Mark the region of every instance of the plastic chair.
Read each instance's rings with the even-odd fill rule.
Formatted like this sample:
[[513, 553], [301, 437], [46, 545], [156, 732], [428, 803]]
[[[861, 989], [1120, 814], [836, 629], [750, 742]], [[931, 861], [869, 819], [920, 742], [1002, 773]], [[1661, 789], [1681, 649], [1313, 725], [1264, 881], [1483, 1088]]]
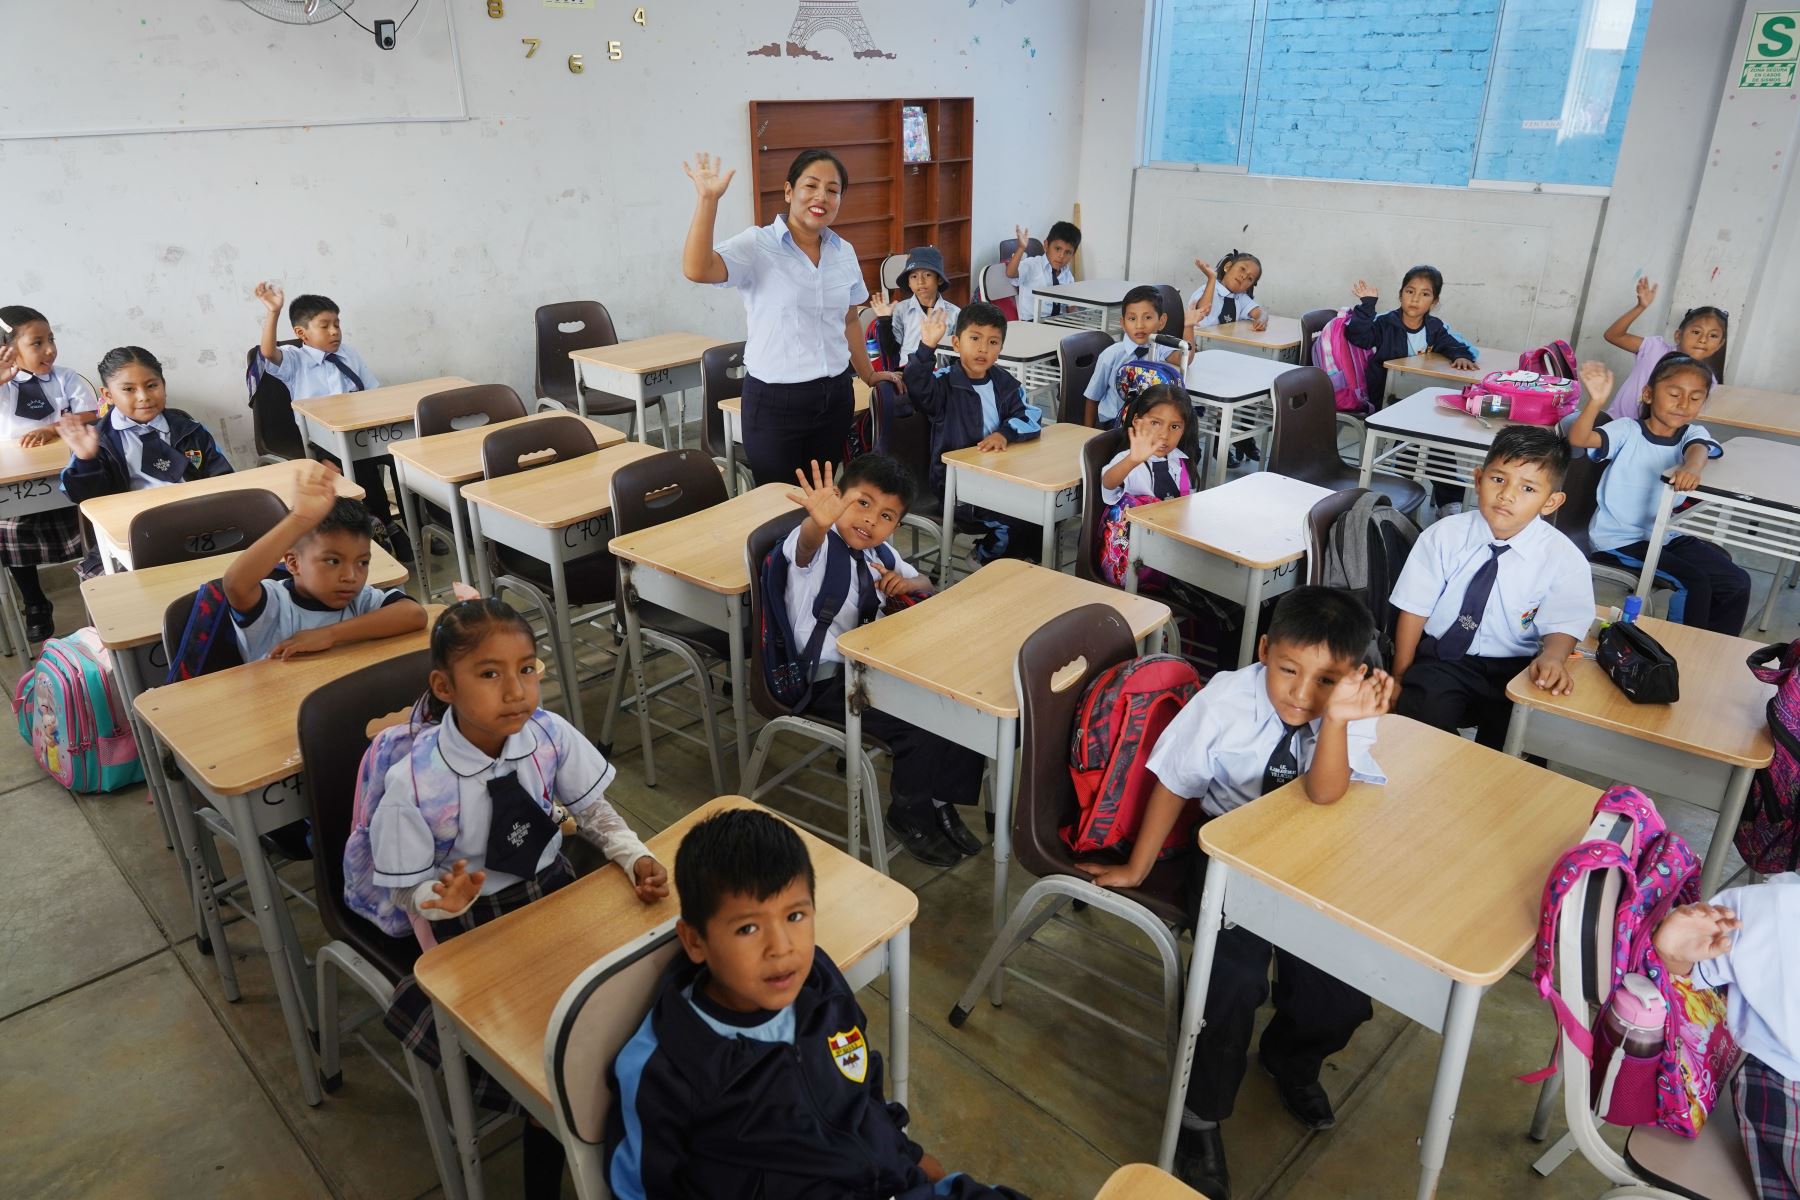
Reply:
[[[422, 397], [415, 406], [415, 434], [420, 438], [522, 418], [528, 414], [524, 402], [512, 388], [503, 384], [481, 384], [446, 390]], [[446, 544], [455, 546], [454, 522], [450, 513], [431, 501], [419, 497], [415, 500], [421, 528], [409, 531], [415, 546], [428, 546], [430, 542], [421, 540], [421, 534], [428, 538], [434, 535]], [[416, 558], [423, 594], [429, 598], [432, 594], [430, 553], [419, 553]]]
[[[1730, 1081], [1721, 1086], [1718, 1100], [1699, 1136], [1691, 1140], [1655, 1126], [1632, 1127], [1621, 1155], [1603, 1141], [1598, 1128], [1602, 1117], [1592, 1108], [1592, 1064], [1559, 1025], [1558, 1056], [1568, 1136], [1535, 1165], [1546, 1176], [1566, 1155], [1564, 1144], [1569, 1142], [1593, 1167], [1618, 1187], [1603, 1194], [1606, 1200], [1635, 1197], [1663, 1200], [1703, 1197], [1713, 1200], [1755, 1200], [1757, 1191], [1739, 1132]], [[1613, 931], [1622, 873], [1613, 868], [1589, 872], [1584, 885], [1569, 892], [1557, 916], [1554, 963], [1556, 986], [1563, 1001], [1578, 1020], [1589, 1020], [1610, 993]], [[1630, 821], [1617, 813], [1597, 813], [1583, 840], [1608, 840], [1632, 852]], [[1531, 1133], [1535, 1140], [1544, 1140], [1556, 1089], [1547, 1085], [1541, 1094]]]
[[[1101, 572], [1102, 524], [1107, 507], [1101, 500], [1101, 476], [1107, 463], [1128, 445], [1129, 433], [1121, 428], [1115, 428], [1088, 440], [1081, 449], [1081, 462], [1083, 506], [1078, 530], [1077, 551], [1074, 571], [1078, 578], [1109, 587], [1117, 587]], [[1171, 614], [1167, 627], [1169, 652], [1187, 657], [1208, 674], [1221, 666], [1216, 662], [1205, 662], [1193, 656], [1197, 648], [1183, 646], [1181, 636], [1182, 627], [1195, 628], [1200, 624], [1197, 614], [1176, 595], [1159, 591], [1155, 597], [1170, 608]]]
[[886, 255], [881, 262], [879, 270], [879, 281], [886, 294], [890, 294], [903, 286], [905, 264], [909, 256], [904, 253]]
[[135, 569], [180, 563], [245, 549], [276, 526], [289, 514], [289, 508], [277, 495], [264, 489], [254, 488], [197, 496], [142, 511], [131, 520], [128, 533], [129, 552]]
[[1185, 331], [1184, 313], [1186, 307], [1180, 291], [1172, 285], [1158, 284], [1158, 289], [1161, 294], [1163, 306], [1163, 322], [1161, 330], [1164, 334], [1180, 339]]
[[[535, 314], [536, 346], [535, 388], [537, 397], [556, 401], [564, 407], [591, 416], [629, 416], [628, 435], [644, 441], [648, 432], [637, 428], [636, 403], [632, 399], [585, 388], [580, 384], [569, 352], [618, 344], [619, 340], [607, 308], [598, 301], [568, 301], [538, 307]], [[662, 396], [644, 399], [645, 411], [656, 410], [664, 444], [670, 440]], [[575, 325], [575, 329], [563, 330], [564, 325]]]
[[[765, 722], [758, 735], [742, 780], [742, 794], [756, 802], [828, 751], [849, 758], [843, 724], [815, 715], [799, 716], [790, 712], [768, 691], [762, 638], [751, 639], [750, 689], [752, 705]], [[885, 874], [893, 851], [888, 848], [875, 769], [868, 748], [887, 751], [877, 740], [865, 736], [864, 745], [856, 748], [855, 769], [862, 771], [862, 811], [849, 810], [847, 804], [806, 792], [800, 794], [824, 804], [836, 804], [846, 809], [847, 825], [846, 836], [788, 817], [820, 836], [845, 843], [851, 856], [860, 855], [863, 824], [867, 825], [871, 862]], [[805, 518], [805, 513], [797, 510], [774, 517], [752, 531], [746, 540], [746, 562], [751, 582], [749, 618], [752, 630], [762, 629], [768, 598], [761, 593], [762, 562]], [[818, 747], [794, 764], [782, 769], [767, 784], [758, 784], [776, 737], [791, 734], [815, 743]]]
[[[1006, 238], [999, 243], [999, 257], [1003, 265], [1010, 260], [1018, 245], [1018, 238]], [[1045, 252], [1042, 242], [1036, 236], [1027, 240], [1027, 257], [1034, 256], [1042, 256]]]
[[[1187, 922], [1185, 904], [1190, 863], [1179, 859], [1158, 862], [1140, 888], [1110, 889], [1093, 884], [1079, 868], [1059, 830], [1077, 820], [1079, 807], [1068, 766], [1070, 736], [1086, 686], [1108, 669], [1137, 655], [1130, 627], [1111, 607], [1094, 603], [1060, 615], [1033, 632], [1021, 646], [1013, 674], [1020, 705], [1020, 775], [1011, 826], [1016, 867], [1038, 877], [1017, 904], [948, 1018], [953, 1028], [963, 1026], [982, 992], [992, 981], [991, 1002], [1001, 1004], [1001, 967], [1072, 901], [1080, 901], [1133, 927], [1150, 939], [1162, 967], [1163, 1045], [1174, 1062], [1183, 976], [1178, 937]], [[1127, 1035], [1156, 1044], [1159, 1040], [1084, 1003], [1081, 1009]], [[1106, 975], [1060, 954], [1060, 960], [1103, 979]], [[1052, 986], [1043, 985], [1050, 994], [1063, 998]]]
[[1075, 425], [1085, 425], [1085, 391], [1091, 379], [1100, 353], [1112, 345], [1115, 339], [1108, 333], [1095, 330], [1086, 330], [1065, 335], [1060, 341], [1057, 355], [1060, 375], [1059, 392], [1061, 410], [1058, 420]]
[[[267, 465], [306, 457], [306, 444], [292, 411], [292, 397], [286, 385], [272, 373], [261, 369], [259, 364], [260, 348], [253, 345], [246, 353], [246, 381], [253, 421], [253, 433], [258, 465]], [[300, 345], [298, 338], [277, 342], [281, 348]]]
[[[652, 726], [691, 742], [697, 742], [685, 727], [668, 724], [651, 716], [650, 706], [666, 689], [688, 681], [696, 688], [715, 794], [725, 793], [711, 666], [731, 663], [730, 634], [680, 612], [636, 599], [619, 607], [625, 623], [647, 786], [656, 786]], [[613, 535], [617, 537], [712, 508], [728, 499], [721, 475], [704, 451], [684, 450], [668, 451], [628, 463], [614, 472], [609, 485]], [[644, 645], [677, 657], [687, 670], [650, 688], [645, 677]], [[620, 688], [614, 687], [614, 703], [607, 709], [601, 736], [602, 743], [610, 746]], [[619, 563], [621, 595], [628, 595], [631, 567]]]
[[[712, 347], [703, 352], [701, 359], [701, 387], [703, 411], [700, 427], [700, 448], [723, 470], [724, 421], [719, 406], [721, 401], [741, 397], [746, 370], [743, 361], [745, 342], [736, 342]], [[728, 487], [734, 494], [742, 489], [738, 480], [727, 480]], [[740, 471], [747, 478], [751, 477], [745, 465]]]
[[1314, 344], [1318, 335], [1338, 314], [1338, 310], [1330, 308], [1321, 308], [1305, 312], [1300, 319], [1301, 344], [1299, 348], [1299, 366], [1314, 366]]
[[[935, 566], [942, 555], [954, 552], [954, 532], [972, 532], [974, 528], [966, 523], [956, 526], [949, 546], [943, 544], [941, 519], [943, 514], [942, 495], [932, 489], [929, 483], [932, 460], [930, 423], [926, 416], [913, 409], [890, 383], [882, 382], [872, 392], [871, 403], [879, 448], [905, 465], [919, 485], [916, 499], [900, 524], [912, 531], [911, 552], [907, 557], [922, 574], [935, 577], [937, 572], [920, 564], [928, 562]], [[920, 537], [927, 538], [931, 549], [920, 551]]]
[[[1606, 561], [1595, 561], [1588, 527], [1597, 509], [1597, 486], [1606, 464], [1593, 462], [1585, 450], [1572, 449], [1570, 464], [1563, 483], [1564, 503], [1546, 519], [1564, 533], [1589, 560], [1598, 605], [1622, 605], [1624, 597], [1636, 593], [1639, 575], [1636, 570]], [[1653, 583], [1647, 606], [1650, 616], [1665, 616], [1675, 588], [1667, 579], [1657, 578]], [[1596, 427], [1611, 419], [1603, 412]]]
[[1306, 584], [1323, 585], [1331, 527], [1365, 495], [1369, 494], [1369, 489], [1353, 487], [1334, 492], [1318, 501], [1311, 508], [1306, 519]]
[[1017, 287], [1015, 281], [1006, 275], [1006, 263], [1003, 261], [990, 264], [983, 268], [980, 275], [980, 298], [989, 303], [995, 303], [1003, 299], [1017, 298]]
[[[430, 652], [421, 650], [367, 667], [316, 689], [302, 702], [297, 719], [302, 768], [302, 787], [312, 812], [314, 890], [321, 923], [330, 941], [315, 954], [320, 1075], [325, 1092], [336, 1092], [342, 1084], [340, 1042], [346, 1032], [417, 1101], [433, 1159], [446, 1195], [462, 1194], [461, 1170], [434, 1072], [416, 1056], [402, 1048], [404, 1076], [359, 1031], [361, 1025], [386, 1010], [398, 981], [410, 971], [421, 950], [415, 937], [394, 938], [348, 907], [344, 900], [343, 854], [351, 829], [357, 776], [362, 756], [372, 740], [365, 730], [371, 721], [411, 707], [424, 689], [430, 669]], [[376, 1006], [346, 1026], [340, 1023], [339, 977], [353, 981]]]
[[[1299, 367], [1277, 376], [1271, 390], [1275, 418], [1266, 470], [1334, 490], [1359, 488], [1359, 468], [1345, 463], [1338, 452], [1335, 397], [1329, 378], [1319, 368]], [[1410, 516], [1424, 501], [1427, 491], [1413, 479], [1374, 472], [1367, 487], [1384, 494], [1399, 511]]]
[[[529, 605], [542, 615], [557, 665], [565, 714], [578, 729], [584, 730], [572, 625], [576, 617], [573, 609], [609, 605], [616, 595], [616, 571], [612, 555], [605, 550], [565, 563], [549, 563], [495, 542], [491, 551], [496, 568], [493, 585], [496, 596], [505, 588], [527, 598]], [[495, 430], [482, 443], [483, 474], [488, 480], [597, 452], [597, 446], [589, 423], [571, 415], [551, 417]], [[615, 673], [615, 697], [621, 682]], [[598, 613], [588, 612], [581, 619], [590, 619]]]

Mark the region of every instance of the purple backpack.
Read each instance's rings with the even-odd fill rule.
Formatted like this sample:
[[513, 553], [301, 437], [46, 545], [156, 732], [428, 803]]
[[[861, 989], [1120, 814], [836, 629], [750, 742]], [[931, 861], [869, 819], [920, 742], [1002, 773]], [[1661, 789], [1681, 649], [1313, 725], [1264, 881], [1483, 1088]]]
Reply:
[[1312, 364], [1326, 373], [1333, 386], [1337, 411], [1365, 415], [1373, 409], [1366, 387], [1366, 370], [1370, 352], [1349, 342], [1345, 333], [1350, 309], [1345, 307], [1317, 334], [1312, 351]]
[[1754, 676], [1778, 688], [1767, 704], [1767, 717], [1774, 744], [1770, 765], [1754, 774], [1743, 817], [1733, 841], [1748, 867], [1764, 876], [1800, 869], [1800, 640], [1791, 643], [1770, 645], [1752, 654], [1747, 661]]
[[[1592, 1063], [1606, 1005], [1626, 974], [1642, 974], [1653, 981], [1668, 1003], [1668, 1023], [1661, 1055], [1643, 1058], [1625, 1057], [1603, 1119], [1619, 1125], [1654, 1124], [1689, 1138], [1697, 1136], [1739, 1053], [1725, 1026], [1724, 994], [1690, 987], [1667, 972], [1651, 941], [1659, 923], [1674, 907], [1699, 902], [1700, 863], [1684, 840], [1668, 829], [1650, 799], [1636, 788], [1620, 785], [1608, 789], [1596, 803], [1595, 814], [1614, 813], [1631, 820], [1633, 853], [1611, 840], [1585, 840], [1558, 859], [1545, 884], [1532, 980], [1552, 1007], [1563, 1033]], [[1596, 870], [1618, 869], [1621, 880], [1614, 921], [1609, 979], [1597, 990], [1609, 998], [1589, 1021], [1570, 1011], [1554, 984], [1553, 969], [1558, 920], [1564, 899]], [[1551, 1065], [1520, 1080], [1537, 1083], [1556, 1072], [1554, 1056]]]

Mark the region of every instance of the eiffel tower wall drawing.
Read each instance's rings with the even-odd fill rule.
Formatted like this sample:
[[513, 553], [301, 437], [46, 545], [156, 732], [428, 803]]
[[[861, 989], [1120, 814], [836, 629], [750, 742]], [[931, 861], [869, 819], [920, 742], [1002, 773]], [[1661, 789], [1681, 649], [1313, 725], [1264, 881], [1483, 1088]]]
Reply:
[[832, 57], [813, 47], [813, 41], [819, 34], [829, 31], [839, 34], [849, 43], [854, 57], [859, 59], [894, 58], [894, 54], [882, 52], [874, 42], [860, 9], [860, 0], [804, 0], [798, 6], [794, 19], [784, 43], [771, 42], [747, 52], [748, 56], [809, 58], [822, 61], [831, 61]]

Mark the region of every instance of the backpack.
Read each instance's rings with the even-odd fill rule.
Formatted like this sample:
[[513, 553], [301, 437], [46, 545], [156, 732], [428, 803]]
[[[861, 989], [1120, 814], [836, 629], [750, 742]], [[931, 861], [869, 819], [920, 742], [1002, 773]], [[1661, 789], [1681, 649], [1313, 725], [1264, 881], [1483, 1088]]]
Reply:
[[1771, 645], [1748, 656], [1748, 665], [1758, 680], [1778, 686], [1766, 709], [1775, 749], [1770, 765], [1755, 772], [1742, 818], [1734, 839], [1736, 848], [1750, 869], [1764, 876], [1800, 869], [1800, 669], [1800, 641]]
[[1361, 497], [1332, 524], [1327, 538], [1321, 583], [1356, 594], [1375, 618], [1377, 633], [1370, 652], [1382, 664], [1392, 662], [1396, 614], [1389, 599], [1419, 534], [1418, 528], [1382, 495], [1371, 492]]
[[180, 639], [171, 656], [165, 683], [172, 684], [243, 663], [242, 652], [231, 624], [229, 604], [221, 580], [208, 581], [197, 589]]
[[1572, 347], [1565, 340], [1557, 339], [1545, 345], [1522, 353], [1519, 360], [1519, 369], [1568, 380], [1578, 380], [1578, 362]]
[[1186, 383], [1181, 367], [1178, 363], [1147, 358], [1143, 359], [1128, 358], [1115, 372], [1114, 385], [1121, 402], [1121, 420], [1125, 406], [1152, 386], [1163, 385], [1173, 388], [1181, 395], [1186, 396]]
[[[815, 623], [806, 645], [798, 645], [785, 603], [787, 576], [790, 565], [783, 550], [786, 541], [771, 548], [764, 558], [757, 576], [762, 598], [762, 617], [758, 634], [761, 639], [764, 683], [772, 697], [792, 713], [802, 712], [811, 701], [815, 683], [814, 676], [829, 626], [849, 595], [853, 567], [860, 567], [842, 541], [827, 535], [820, 551], [826, 555], [824, 579], [813, 608]], [[858, 625], [866, 624], [877, 616], [881, 598], [870, 580], [858, 593]], [[884, 542], [873, 549], [885, 569], [892, 570], [897, 562], [892, 548]], [[895, 598], [909, 605], [913, 599]]]
[[1364, 415], [1371, 411], [1373, 406], [1367, 393], [1366, 372], [1370, 351], [1353, 345], [1348, 341], [1345, 330], [1351, 310], [1345, 307], [1316, 335], [1312, 353], [1312, 364], [1326, 373], [1333, 386], [1336, 411]]
[[1467, 385], [1460, 394], [1439, 394], [1438, 406], [1480, 417], [1495, 417], [1516, 422], [1553, 426], [1574, 410], [1581, 395], [1581, 387], [1572, 380], [1523, 369], [1489, 373], [1479, 383]]
[[[1564, 1033], [1591, 1062], [1605, 1007], [1627, 973], [1645, 974], [1663, 994], [1670, 1014], [1660, 1057], [1624, 1058], [1603, 1119], [1619, 1125], [1654, 1124], [1689, 1138], [1697, 1136], [1739, 1053], [1725, 1026], [1726, 999], [1722, 992], [1693, 988], [1667, 972], [1652, 943], [1659, 922], [1672, 908], [1699, 901], [1700, 863], [1684, 840], [1667, 828], [1651, 800], [1636, 788], [1621, 785], [1608, 789], [1596, 803], [1595, 814], [1617, 813], [1633, 823], [1632, 854], [1611, 840], [1588, 840], [1567, 851], [1555, 864], [1545, 884], [1532, 979], [1542, 997], [1548, 1000]], [[1553, 983], [1553, 950], [1561, 905], [1571, 890], [1584, 885], [1589, 871], [1619, 868], [1621, 880], [1613, 930], [1610, 977], [1602, 989], [1609, 997], [1588, 1026], [1570, 1012]], [[1537, 1083], [1555, 1072], [1554, 1056], [1550, 1066], [1520, 1080]], [[1597, 1071], [1593, 1083], [1597, 1096], [1603, 1081]]]
[[[1104, 581], [1118, 587], [1123, 587], [1129, 554], [1129, 524], [1126, 515], [1129, 509], [1142, 505], [1160, 503], [1154, 496], [1137, 496], [1126, 494], [1116, 503], [1107, 507], [1101, 518], [1099, 533], [1099, 574]], [[1140, 566], [1138, 578], [1141, 587], [1154, 589], [1164, 584], [1166, 576], [1154, 569]], [[1190, 495], [1194, 489], [1191, 475], [1192, 465], [1190, 460], [1176, 478], [1180, 496]]]
[[[1142, 821], [1145, 805], [1157, 782], [1146, 766], [1156, 739], [1201, 686], [1199, 677], [1187, 660], [1171, 655], [1148, 655], [1116, 664], [1089, 683], [1078, 706], [1070, 746], [1070, 770], [1080, 812], [1075, 823], [1060, 830], [1064, 842], [1078, 855], [1115, 847], [1128, 850]], [[1160, 859], [1192, 845], [1197, 813], [1185, 810], [1159, 852]]]
[[20, 732], [41, 767], [68, 790], [83, 793], [108, 792], [143, 781], [144, 770], [107, 651], [94, 628], [85, 626], [66, 638], [53, 638], [42, 645], [38, 658], [20, 678], [15, 693], [14, 710]]

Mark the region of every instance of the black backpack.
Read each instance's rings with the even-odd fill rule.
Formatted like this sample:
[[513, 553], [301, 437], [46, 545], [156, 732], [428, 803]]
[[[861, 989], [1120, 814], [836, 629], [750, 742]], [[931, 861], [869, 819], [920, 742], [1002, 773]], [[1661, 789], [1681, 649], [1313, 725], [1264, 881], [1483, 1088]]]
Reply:
[[1356, 594], [1374, 616], [1377, 630], [1370, 661], [1381, 666], [1392, 664], [1397, 613], [1389, 599], [1420, 532], [1417, 527], [1384, 496], [1370, 491], [1333, 523], [1327, 541], [1321, 583]]

